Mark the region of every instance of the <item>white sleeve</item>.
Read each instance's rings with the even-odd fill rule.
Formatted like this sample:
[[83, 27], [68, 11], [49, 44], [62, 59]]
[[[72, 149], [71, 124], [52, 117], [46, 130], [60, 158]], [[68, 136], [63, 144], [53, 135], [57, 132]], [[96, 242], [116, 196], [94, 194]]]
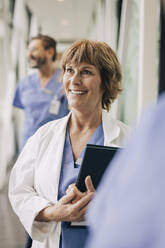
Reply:
[[35, 221], [35, 217], [37, 216], [40, 211], [51, 204], [48, 200], [38, 195], [34, 187], [34, 168], [39, 147], [40, 142], [39, 135], [38, 131], [34, 136], [30, 138], [21, 153], [13, 168], [10, 176], [9, 185], [9, 198], [13, 209], [19, 218], [24, 227], [31, 237], [35, 240], [42, 241], [49, 236], [50, 232], [54, 229], [57, 222], [43, 222]]

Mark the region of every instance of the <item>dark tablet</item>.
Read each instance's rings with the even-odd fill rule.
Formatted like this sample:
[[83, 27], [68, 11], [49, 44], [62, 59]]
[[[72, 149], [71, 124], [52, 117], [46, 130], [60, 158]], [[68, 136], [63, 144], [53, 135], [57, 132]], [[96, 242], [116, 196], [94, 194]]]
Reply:
[[82, 192], [84, 192], [86, 191], [85, 180], [86, 176], [90, 175], [94, 186], [95, 188], [96, 189], [107, 167], [114, 156], [117, 150], [121, 148], [115, 147], [103, 146], [87, 144], [83, 159], [78, 176], [76, 184], [77, 188]]

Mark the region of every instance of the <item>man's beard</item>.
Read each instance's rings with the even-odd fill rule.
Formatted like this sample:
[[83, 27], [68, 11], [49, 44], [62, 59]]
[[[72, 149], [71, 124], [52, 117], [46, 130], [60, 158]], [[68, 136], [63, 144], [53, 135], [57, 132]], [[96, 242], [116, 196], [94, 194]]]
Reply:
[[[45, 65], [47, 60], [45, 59], [47, 58], [38, 58], [32, 57], [34, 58], [29, 58], [29, 64], [31, 68], [38, 69], [42, 67], [44, 65]], [[33, 66], [33, 63], [31, 63], [31, 60], [36, 62]]]

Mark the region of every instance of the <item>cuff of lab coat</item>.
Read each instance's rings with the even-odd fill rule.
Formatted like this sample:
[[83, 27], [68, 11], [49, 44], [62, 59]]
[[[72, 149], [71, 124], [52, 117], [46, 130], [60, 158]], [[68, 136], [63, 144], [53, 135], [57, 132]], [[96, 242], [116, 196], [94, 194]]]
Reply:
[[57, 223], [55, 222], [44, 222], [34, 221], [33, 223], [31, 235], [32, 239], [35, 240], [42, 242], [46, 239], [55, 228], [55, 227]]
[[39, 208], [38, 209], [34, 209], [36, 210], [34, 215], [33, 220], [31, 227], [29, 227], [29, 230], [27, 230], [32, 239], [35, 240], [42, 242], [49, 236], [53, 229], [54, 230], [56, 228], [57, 222], [52, 221], [50, 222], [44, 222], [36, 221], [35, 219], [39, 212], [43, 209], [49, 206], [51, 206], [50, 202], [44, 201], [44, 199], [41, 203]]

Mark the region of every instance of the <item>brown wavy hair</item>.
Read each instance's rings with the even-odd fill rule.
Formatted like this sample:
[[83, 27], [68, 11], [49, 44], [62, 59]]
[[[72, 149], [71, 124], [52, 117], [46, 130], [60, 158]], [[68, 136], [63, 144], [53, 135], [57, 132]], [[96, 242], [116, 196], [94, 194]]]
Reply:
[[116, 54], [107, 43], [103, 42], [89, 40], [83, 39], [85, 40], [80, 40], [73, 43], [64, 53], [62, 57], [61, 63], [62, 69], [62, 78], [65, 72], [66, 65], [71, 63], [78, 65], [84, 62], [95, 66], [99, 70], [102, 82], [102, 88], [103, 92], [102, 101], [102, 108], [109, 111], [112, 103], [116, 98], [121, 91], [121, 84], [122, 76], [121, 67], [116, 55]]

